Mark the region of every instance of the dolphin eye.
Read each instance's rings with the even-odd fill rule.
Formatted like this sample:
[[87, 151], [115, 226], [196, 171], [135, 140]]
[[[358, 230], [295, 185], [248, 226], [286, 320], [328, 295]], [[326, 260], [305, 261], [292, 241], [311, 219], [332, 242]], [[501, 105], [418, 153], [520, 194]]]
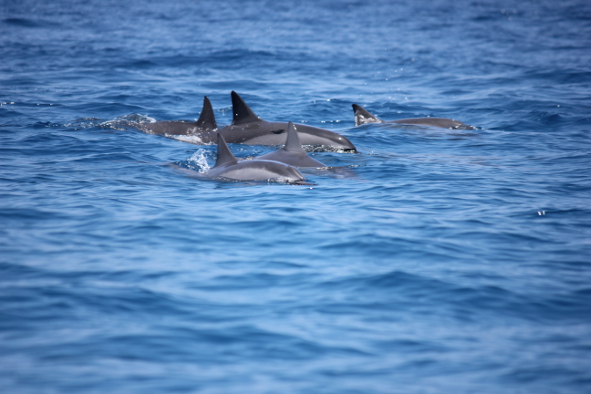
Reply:
[[271, 131], [273, 134], [280, 134], [286, 131], [284, 130], [286, 129], [280, 129]]

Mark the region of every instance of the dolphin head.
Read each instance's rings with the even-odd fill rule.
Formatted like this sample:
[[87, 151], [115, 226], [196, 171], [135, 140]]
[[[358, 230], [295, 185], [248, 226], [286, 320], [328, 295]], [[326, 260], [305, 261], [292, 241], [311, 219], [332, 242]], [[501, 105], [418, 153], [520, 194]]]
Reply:
[[306, 145], [318, 145], [325, 146], [338, 151], [343, 151], [353, 153], [357, 153], [357, 149], [347, 138], [342, 135], [332, 131], [301, 124], [295, 124], [301, 144]]

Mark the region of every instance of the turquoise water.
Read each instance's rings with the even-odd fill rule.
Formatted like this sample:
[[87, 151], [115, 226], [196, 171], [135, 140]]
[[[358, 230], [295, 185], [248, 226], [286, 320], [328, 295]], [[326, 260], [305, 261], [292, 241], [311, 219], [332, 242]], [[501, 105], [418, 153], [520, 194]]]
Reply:
[[[0, 391], [8, 393], [305, 393], [532, 393], [583, 393], [591, 390], [591, 170], [591, 5], [582, 1], [483, 2], [300, 1], [295, 4], [259, 1], [181, 1], [170, 4], [132, 0], [124, 2], [21, 2], [0, 4], [0, 355]], [[219, 126], [231, 123], [230, 91], [236, 90], [262, 119], [304, 123], [344, 134], [362, 153], [312, 152], [313, 157], [340, 170], [332, 172], [303, 171], [312, 186], [201, 181], [176, 170], [173, 164], [198, 171], [213, 165], [217, 147], [193, 145], [120, 126], [130, 119], [196, 120], [204, 94], [211, 98]], [[478, 128], [462, 131], [383, 124], [355, 127], [351, 103], [358, 103], [384, 120], [429, 116], [455, 118]], [[231, 145], [236, 156], [249, 157], [273, 151], [272, 147]]]

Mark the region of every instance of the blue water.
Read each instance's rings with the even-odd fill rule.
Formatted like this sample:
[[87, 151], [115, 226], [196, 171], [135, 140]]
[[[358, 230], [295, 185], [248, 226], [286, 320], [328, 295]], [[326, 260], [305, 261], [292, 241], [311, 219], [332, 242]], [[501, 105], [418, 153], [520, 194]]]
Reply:
[[[324, 0], [289, 2], [255, 1], [40, 1], [0, 2], [0, 392], [11, 393], [591, 393], [591, 3], [584, 1], [346, 1]], [[311, 156], [341, 171], [303, 173], [315, 186], [227, 183], [194, 179], [170, 164], [200, 171], [213, 164], [217, 147], [193, 145], [120, 126], [128, 120], [196, 120], [204, 94], [211, 98], [219, 125], [231, 123], [230, 90], [238, 91], [260, 118], [305, 123], [345, 134], [362, 153], [312, 152]], [[386, 120], [430, 116], [455, 118], [478, 128], [467, 131], [376, 124], [354, 127], [352, 102]], [[236, 156], [249, 157], [273, 151], [272, 147], [231, 145]]]

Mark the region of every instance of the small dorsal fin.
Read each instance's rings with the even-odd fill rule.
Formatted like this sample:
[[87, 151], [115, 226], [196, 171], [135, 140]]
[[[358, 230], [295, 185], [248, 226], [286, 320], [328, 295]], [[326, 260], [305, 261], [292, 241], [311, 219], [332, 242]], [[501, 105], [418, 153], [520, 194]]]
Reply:
[[383, 121], [378, 118], [370, 113], [362, 107], [356, 104], [352, 104], [355, 116], [355, 126], [357, 126], [368, 123], [383, 123]]
[[198, 127], [206, 131], [211, 131], [217, 129], [217, 126], [216, 122], [215, 117], [211, 103], [207, 96], [205, 96], [203, 101], [203, 105], [201, 113], [199, 119], [195, 122]]
[[288, 122], [287, 135], [285, 146], [284, 145], [283, 150], [290, 152], [306, 152], [302, 147], [296, 128], [292, 122]]
[[232, 153], [229, 148], [224, 138], [221, 133], [217, 133], [218, 135], [218, 146], [216, 164], [215, 162], [214, 168], [223, 165], [229, 164], [233, 164], [237, 162], [237, 160]]
[[247, 123], [256, 122], [261, 120], [249, 107], [239, 95], [234, 91], [232, 91], [231, 94], [233, 110], [233, 120], [232, 124], [235, 125], [243, 124]]

